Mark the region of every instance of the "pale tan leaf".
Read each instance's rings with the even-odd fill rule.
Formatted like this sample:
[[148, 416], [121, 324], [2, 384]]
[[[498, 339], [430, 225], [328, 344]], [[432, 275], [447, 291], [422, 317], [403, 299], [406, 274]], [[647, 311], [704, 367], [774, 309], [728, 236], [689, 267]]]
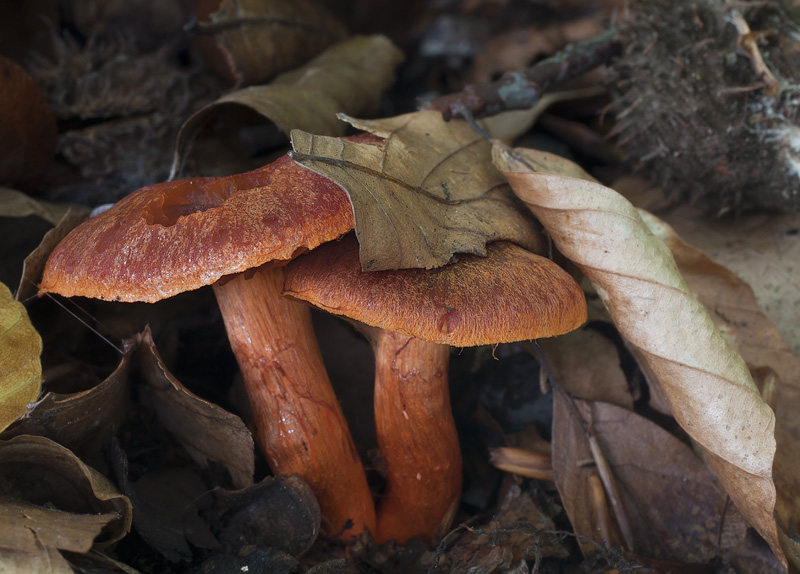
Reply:
[[240, 418], [216, 405], [200, 398], [188, 391], [170, 372], [163, 363], [148, 328], [137, 337], [140, 349], [141, 370], [147, 383], [146, 392], [151, 393], [154, 406], [161, 422], [199, 465], [206, 468], [212, 461], [223, 465], [229, 472], [235, 488], [244, 488], [253, 484], [254, 464], [254, 442], [251, 434]]
[[272, 123], [287, 139], [292, 128], [320, 135], [343, 136], [347, 125], [337, 120], [336, 114], [340, 112], [355, 115], [372, 115], [378, 110], [381, 94], [394, 83], [396, 66], [403, 60], [403, 53], [383, 35], [353, 37], [332, 46], [300, 68], [280, 75], [267, 85], [254, 86], [228, 93], [196, 112], [183, 124], [177, 138], [171, 180], [180, 174], [199, 134], [212, 120], [230, 124], [229, 129], [239, 123], [238, 114], [245, 110], [253, 113], [245, 119], [251, 123]]
[[7, 441], [0, 441], [0, 496], [24, 501], [40, 507], [81, 515], [104, 515], [103, 535], [94, 541], [94, 548], [106, 547], [119, 540], [129, 532], [132, 520], [132, 508], [129, 500], [118, 492], [114, 486], [102, 475], [86, 465], [69, 450], [46, 438], [26, 435], [13, 438]]
[[0, 547], [17, 549], [29, 552], [36, 552], [38, 544], [63, 550], [85, 553], [90, 550], [96, 537], [100, 534], [105, 525], [116, 519], [116, 513], [98, 514], [79, 514], [56, 510], [10, 499], [0, 498]]
[[20, 550], [0, 548], [0, 572], [7, 574], [74, 574], [73, 569], [57, 549], [45, 546], [39, 543], [36, 552], [28, 552]]
[[332, 44], [346, 37], [345, 26], [317, 2], [313, 0], [209, 0], [200, 3], [197, 15], [198, 23], [196, 29], [198, 44], [210, 68], [231, 81], [238, 87], [267, 81], [278, 73], [297, 67]]
[[783, 548], [787, 558], [800, 568], [800, 553], [797, 549], [800, 538], [788, 534], [795, 532], [795, 526], [800, 518], [800, 420], [796, 409], [800, 402], [800, 359], [795, 355], [759, 306], [751, 287], [729, 270], [708, 257], [705, 253], [683, 241], [671, 227], [651, 214], [639, 212], [649, 229], [669, 247], [688, 285], [708, 310], [712, 319], [729, 342], [742, 356], [752, 371], [765, 368], [776, 379], [771, 388], [762, 386], [762, 395], [772, 396], [770, 402], [776, 413], [776, 450], [773, 474], [777, 495], [775, 514], [785, 542]]
[[800, 355], [800, 291], [800, 213], [779, 214], [771, 213], [750, 213], [721, 218], [707, 217], [685, 206], [661, 216], [665, 221], [674, 227], [683, 239], [700, 249], [746, 282], [754, 291], [760, 308], [766, 313], [796, 354]]
[[4, 284], [0, 283], [0, 430], [4, 429], [10, 424], [25, 413], [28, 403], [35, 401], [41, 391], [41, 365], [42, 339], [31, 323], [24, 306], [13, 298], [11, 292]]
[[[764, 537], [778, 557], [785, 562], [772, 513], [776, 497], [772, 468], [775, 446], [775, 416], [761, 398], [744, 361], [729, 345], [684, 282], [667, 247], [650, 232], [633, 206], [616, 192], [589, 180], [541, 172], [552, 155], [528, 150], [514, 150], [496, 144], [494, 159], [517, 193], [541, 221], [561, 252], [577, 264], [593, 283], [621, 334], [636, 346], [659, 381], [678, 422], [702, 448], [725, 489], [748, 520]], [[578, 168], [568, 168], [571, 174], [579, 173]]]
[[541, 240], [534, 223], [513, 195], [504, 178], [489, 162], [490, 146], [463, 121], [444, 122], [438, 112], [428, 111], [371, 121], [342, 117], [357, 128], [386, 139], [381, 146], [361, 144], [336, 138], [314, 136], [297, 130], [291, 132], [295, 161], [341, 185], [348, 193], [354, 209], [356, 234], [359, 240], [362, 269], [371, 271], [405, 268], [432, 268], [447, 264], [455, 253], [486, 254], [485, 243], [502, 239], [510, 240], [532, 251], [540, 250]]

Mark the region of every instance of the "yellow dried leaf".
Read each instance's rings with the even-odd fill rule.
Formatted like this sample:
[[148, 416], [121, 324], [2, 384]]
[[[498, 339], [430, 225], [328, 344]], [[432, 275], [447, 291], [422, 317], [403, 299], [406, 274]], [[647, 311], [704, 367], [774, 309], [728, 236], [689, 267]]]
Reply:
[[293, 159], [307, 168], [333, 180], [346, 190], [353, 205], [362, 269], [370, 271], [406, 268], [434, 268], [448, 263], [455, 253], [486, 254], [485, 243], [497, 240], [510, 240], [532, 251], [540, 251], [541, 245], [538, 230], [530, 215], [513, 195], [505, 179], [489, 162], [490, 146], [463, 121], [444, 122], [437, 111], [426, 111], [373, 121], [358, 120], [345, 116], [339, 116], [357, 128], [386, 139], [381, 146], [361, 144], [336, 138], [315, 136], [298, 130], [292, 130]]
[[766, 540], [785, 566], [773, 514], [776, 498], [772, 469], [775, 452], [775, 415], [763, 400], [744, 361], [729, 345], [685, 283], [667, 246], [653, 235], [634, 207], [618, 193], [593, 181], [578, 179], [583, 171], [563, 160], [555, 162], [552, 155], [532, 150], [513, 150], [501, 144], [494, 144], [494, 163], [506, 175], [514, 190], [540, 220], [561, 252], [579, 266], [595, 287], [621, 334], [637, 349], [659, 381], [677, 421], [700, 446], [731, 499]]
[[41, 390], [41, 362], [42, 342], [40, 336], [31, 324], [24, 306], [14, 299], [8, 287], [0, 282], [0, 430], [4, 429], [15, 420], [25, 413], [27, 404], [36, 400]]

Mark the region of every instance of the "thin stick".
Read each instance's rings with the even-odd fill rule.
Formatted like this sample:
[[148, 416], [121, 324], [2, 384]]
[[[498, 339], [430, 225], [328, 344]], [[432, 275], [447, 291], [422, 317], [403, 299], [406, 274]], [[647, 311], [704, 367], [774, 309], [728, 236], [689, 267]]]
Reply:
[[440, 111], [446, 121], [454, 117], [465, 117], [464, 110], [468, 111], [473, 117], [478, 118], [496, 114], [508, 110], [529, 108], [535, 105], [545, 91], [580, 75], [608, 61], [621, 53], [621, 45], [617, 38], [617, 31], [612, 28], [603, 33], [524, 70], [505, 73], [501, 79], [493, 83], [480, 85], [470, 85], [460, 92], [435, 99], [422, 107]]

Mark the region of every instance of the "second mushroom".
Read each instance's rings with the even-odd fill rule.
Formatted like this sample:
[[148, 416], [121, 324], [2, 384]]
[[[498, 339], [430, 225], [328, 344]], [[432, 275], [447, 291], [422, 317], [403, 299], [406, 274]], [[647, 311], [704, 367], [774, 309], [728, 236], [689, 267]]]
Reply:
[[361, 269], [356, 238], [352, 233], [340, 242], [331, 242], [293, 261], [287, 268], [284, 293], [325, 310], [362, 323], [376, 355], [375, 410], [377, 440], [386, 464], [386, 488], [378, 509], [376, 539], [381, 542], [394, 539], [402, 543], [413, 537], [431, 541], [446, 531], [454, 516], [461, 492], [461, 454], [449, 401], [448, 378], [449, 345], [460, 347], [510, 342], [554, 336], [568, 332], [585, 323], [587, 311], [583, 292], [575, 280], [555, 263], [505, 241], [487, 245], [488, 257], [462, 256], [458, 262], [433, 270], [414, 269], [365, 273]]

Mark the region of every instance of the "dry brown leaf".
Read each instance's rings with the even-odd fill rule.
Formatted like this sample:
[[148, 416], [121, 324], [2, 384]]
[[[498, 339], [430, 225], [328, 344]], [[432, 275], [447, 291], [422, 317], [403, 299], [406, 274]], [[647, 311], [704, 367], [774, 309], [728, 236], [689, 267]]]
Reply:
[[711, 317], [734, 348], [740, 353], [752, 370], [765, 368], [777, 378], [772, 388], [762, 386], [762, 395], [772, 395], [771, 403], [776, 412], [776, 451], [773, 472], [777, 495], [775, 512], [779, 526], [787, 543], [783, 546], [787, 557], [800, 570], [800, 553], [797, 549], [797, 535], [792, 536], [800, 517], [800, 418], [797, 414], [797, 407], [800, 403], [800, 359], [795, 355], [759, 306], [752, 289], [728, 269], [716, 263], [704, 253], [683, 241], [670, 226], [649, 214], [641, 212], [641, 216], [652, 232], [669, 247], [688, 285], [709, 311]]
[[49, 392], [40, 400], [30, 405], [22, 417], [0, 434], [0, 438], [7, 439], [22, 435], [33, 435], [46, 437], [76, 452], [91, 441], [95, 449], [99, 446], [104, 430], [113, 424], [119, 429], [125, 418], [129, 397], [128, 375], [130, 368], [130, 360], [135, 347], [131, 342], [125, 341], [125, 354], [116, 370], [97, 386], [84, 391], [68, 394]]
[[40, 356], [42, 352], [42, 339], [31, 323], [26, 310], [22, 304], [14, 300], [10, 291], [4, 284], [0, 283], [0, 432], [24, 414], [28, 404], [36, 400], [41, 391], [42, 371]]
[[[785, 563], [772, 513], [776, 497], [771, 468], [775, 451], [775, 415], [762, 399], [742, 358], [728, 344], [685, 284], [667, 247], [650, 232], [632, 205], [616, 192], [594, 182], [566, 176], [550, 163], [553, 155], [531, 150], [515, 150], [496, 144], [494, 158], [516, 192], [538, 217], [561, 252], [578, 265], [595, 286], [621, 334], [638, 348], [659, 381], [679, 423], [701, 446], [725, 489], [748, 520], [764, 537], [778, 557]], [[568, 169], [570, 175], [581, 174], [576, 165]]]
[[225, 122], [229, 130], [236, 126], [238, 113], [248, 110], [255, 113], [245, 117], [249, 124], [273, 122], [276, 128], [287, 137], [293, 128], [320, 135], [343, 136], [347, 126], [336, 119], [336, 114], [341, 112], [353, 115], [372, 115], [377, 111], [382, 93], [394, 83], [396, 66], [403, 60], [402, 52], [382, 35], [352, 37], [333, 46], [300, 68], [280, 75], [268, 85], [254, 86], [226, 94], [194, 114], [183, 124], [177, 138], [171, 180], [179, 176], [195, 142], [202, 129], [213, 120]]
[[46, 233], [37, 247], [24, 260], [22, 275], [16, 294], [17, 301], [25, 301], [37, 294], [38, 290], [38, 284], [41, 278], [48, 257], [57, 244], [74, 228], [88, 218], [89, 210], [85, 208], [77, 207], [68, 210], [54, 228]]
[[346, 28], [322, 6], [314, 0], [193, 0], [197, 10], [198, 23], [195, 30], [199, 47], [211, 69], [232, 82], [238, 87], [264, 82], [281, 72], [297, 67], [346, 35]]
[[610, 403], [633, 411], [634, 400], [629, 389], [627, 380], [620, 366], [618, 351], [612, 342], [598, 332], [583, 328], [558, 337], [543, 339], [538, 342], [544, 351], [552, 367], [557, 380], [565, 390], [576, 397], [586, 400]]
[[254, 445], [252, 435], [239, 417], [228, 412], [216, 405], [200, 398], [188, 391], [169, 371], [163, 363], [153, 342], [151, 331], [147, 329], [136, 338], [140, 349], [140, 365], [160, 421], [201, 467], [207, 467], [211, 461], [222, 464], [229, 471], [233, 484], [239, 489], [253, 484], [254, 464]]
[[[96, 548], [108, 546], [121, 539], [130, 530], [132, 515], [131, 505], [127, 498], [121, 495], [105, 477], [82, 462], [69, 450], [46, 438], [31, 436], [19, 436], [6, 441], [0, 441], [0, 497], [11, 498], [49, 509], [83, 515], [105, 515], [105, 519], [102, 537], [93, 543]], [[62, 536], [70, 536], [65, 531]]]
[[[598, 473], [596, 466], [584, 463], [593, 459], [585, 427], [597, 440], [622, 494], [622, 502], [634, 535], [632, 552], [664, 561], [699, 563], [711, 561], [722, 551], [735, 547], [744, 539], [747, 528], [741, 516], [725, 509], [726, 497], [716, 488], [713, 475], [689, 447], [654, 423], [626, 409], [605, 403], [592, 403], [576, 400], [574, 409], [570, 408], [565, 393], [556, 393], [554, 397], [553, 468], [561, 498], [576, 533], [598, 542], [606, 540], [612, 547], [620, 542], [612, 512], [605, 513], [593, 503], [590, 494], [589, 477]], [[601, 524], [597, 515], [609, 515], [611, 524]], [[597, 550], [596, 546], [585, 543], [583, 551]], [[725, 529], [725, 539], [717, 540], [721, 528]]]
[[30, 76], [19, 66], [4, 56], [0, 56], [0, 76], [3, 80], [0, 84], [0, 185], [10, 183], [19, 188], [32, 190], [36, 188], [53, 159], [57, 135], [56, 121], [49, 104]]
[[315, 136], [296, 130], [292, 131], [293, 159], [307, 168], [333, 180], [346, 190], [353, 205], [362, 268], [367, 271], [407, 268], [434, 268], [448, 263], [456, 252], [486, 255], [486, 242], [504, 239], [512, 241], [534, 252], [541, 252], [541, 239], [535, 224], [513, 195], [503, 177], [488, 161], [490, 151], [487, 143], [463, 121], [444, 122], [437, 111], [425, 111], [379, 120], [361, 120], [339, 116], [357, 128], [386, 139], [380, 146], [361, 144], [336, 138]]

